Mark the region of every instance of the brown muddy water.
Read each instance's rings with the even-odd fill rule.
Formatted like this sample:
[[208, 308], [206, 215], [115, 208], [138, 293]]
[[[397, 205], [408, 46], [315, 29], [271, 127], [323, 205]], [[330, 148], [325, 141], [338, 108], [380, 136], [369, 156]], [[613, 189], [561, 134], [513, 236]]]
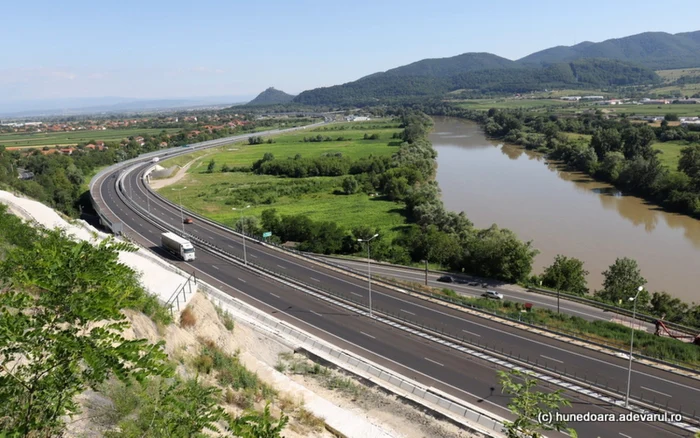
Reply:
[[554, 163], [548, 163], [541, 155], [527, 151], [520, 147], [500, 144], [487, 139], [477, 124], [454, 118], [436, 117], [430, 139], [438, 153], [437, 180], [442, 191], [442, 198], [446, 208], [453, 211], [464, 211], [477, 227], [484, 228], [496, 223], [500, 227], [512, 229], [522, 240], [531, 240], [540, 253], [535, 260], [534, 271], [538, 274], [560, 254], [581, 259], [589, 272], [588, 281], [590, 290], [601, 288], [602, 272], [619, 257], [629, 257], [637, 260], [650, 291], [665, 291], [688, 302], [700, 302], [700, 221], [681, 215], [665, 212], [637, 197], [623, 195], [611, 185], [594, 181], [584, 174], [564, 171]]

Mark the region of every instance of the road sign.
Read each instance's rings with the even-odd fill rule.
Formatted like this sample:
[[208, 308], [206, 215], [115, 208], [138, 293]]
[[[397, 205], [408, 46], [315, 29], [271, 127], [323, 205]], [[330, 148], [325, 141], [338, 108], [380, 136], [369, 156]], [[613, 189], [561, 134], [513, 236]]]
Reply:
[[264, 232], [262, 235], [263, 238], [271, 237], [272, 235], [272, 233], [270, 232]]

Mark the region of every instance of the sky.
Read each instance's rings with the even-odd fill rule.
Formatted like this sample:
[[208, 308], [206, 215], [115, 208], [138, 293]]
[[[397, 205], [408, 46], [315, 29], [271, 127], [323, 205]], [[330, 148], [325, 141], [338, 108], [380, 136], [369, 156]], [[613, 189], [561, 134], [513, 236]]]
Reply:
[[490, 52], [513, 60], [552, 46], [622, 37], [647, 31], [682, 32], [700, 30], [696, 1], [598, 0], [579, 1], [521, 0], [434, 0], [429, 2], [414, 0], [335, 1], [279, 0], [251, 1], [109, 0], [27, 1], [7, 0], [0, 9], [0, 100], [13, 101], [40, 99], [89, 98], [112, 96], [153, 99], [204, 96], [253, 96], [270, 86], [295, 94], [307, 89], [349, 82], [369, 74], [428, 58], [448, 57], [467, 52]]

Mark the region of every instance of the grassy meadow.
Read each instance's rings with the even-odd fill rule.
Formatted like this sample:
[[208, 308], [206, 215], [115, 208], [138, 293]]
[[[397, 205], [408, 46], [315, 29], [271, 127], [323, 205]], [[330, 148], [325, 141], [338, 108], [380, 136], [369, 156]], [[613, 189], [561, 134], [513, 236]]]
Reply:
[[[176, 184], [158, 190], [162, 195], [177, 202], [180, 195], [174, 189], [187, 188], [181, 191], [183, 204], [190, 210], [232, 226], [241, 215], [231, 209], [251, 204], [244, 215], [260, 217], [263, 210], [275, 207], [281, 215], [305, 214], [313, 220], [332, 221], [349, 230], [357, 226], [369, 224], [380, 228], [388, 239], [392, 239], [404, 222], [403, 205], [361, 193], [347, 195], [340, 193], [343, 177], [325, 177], [291, 178], [268, 175], [257, 175], [250, 172], [220, 172], [223, 165], [233, 167], [250, 166], [268, 152], [272, 153], [276, 159], [283, 159], [300, 154], [305, 158], [319, 157], [324, 153], [340, 152], [346, 157], [357, 159], [371, 156], [389, 156], [398, 150], [399, 141], [390, 137], [401, 130], [395, 121], [381, 121], [340, 123], [300, 132], [272, 137], [275, 143], [253, 145], [238, 143], [216, 148], [188, 169], [187, 175]], [[182, 165], [203, 155], [195, 153], [162, 161], [162, 166]], [[313, 137], [317, 135], [328, 136], [332, 138], [345, 137], [345, 141], [303, 142], [304, 137]], [[379, 140], [363, 140], [364, 134], [379, 134]], [[215, 163], [215, 171], [207, 174], [207, 165], [213, 159]]]
[[683, 76], [689, 76], [693, 77], [700, 76], [700, 68], [687, 68], [685, 69], [659, 70], [655, 72], [666, 82], [672, 82], [678, 79]]
[[657, 142], [652, 145], [654, 149], [661, 151], [661, 152], [658, 156], [662, 164], [672, 171], [677, 171], [681, 150], [689, 144], [684, 141], [669, 141], [667, 142]]
[[[164, 129], [159, 128], [153, 129], [141, 128], [143, 129], [111, 129], [100, 131], [91, 130], [87, 131], [55, 132], [25, 133], [4, 133], [0, 134], [0, 144], [8, 148], [16, 148], [37, 147], [61, 145], [62, 146], [74, 145], [92, 140], [109, 142], [122, 140], [131, 136], [146, 135], [159, 135]], [[177, 133], [180, 128], [170, 128], [164, 130], [170, 134]]]

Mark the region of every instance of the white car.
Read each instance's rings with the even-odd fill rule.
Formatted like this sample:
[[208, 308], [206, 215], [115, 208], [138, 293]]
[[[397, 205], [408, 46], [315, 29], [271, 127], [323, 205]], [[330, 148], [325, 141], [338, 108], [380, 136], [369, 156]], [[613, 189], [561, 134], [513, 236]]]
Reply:
[[491, 290], [487, 290], [486, 292], [482, 294], [482, 297], [497, 299], [498, 299], [502, 300], [504, 297], [504, 295], [498, 292]]

